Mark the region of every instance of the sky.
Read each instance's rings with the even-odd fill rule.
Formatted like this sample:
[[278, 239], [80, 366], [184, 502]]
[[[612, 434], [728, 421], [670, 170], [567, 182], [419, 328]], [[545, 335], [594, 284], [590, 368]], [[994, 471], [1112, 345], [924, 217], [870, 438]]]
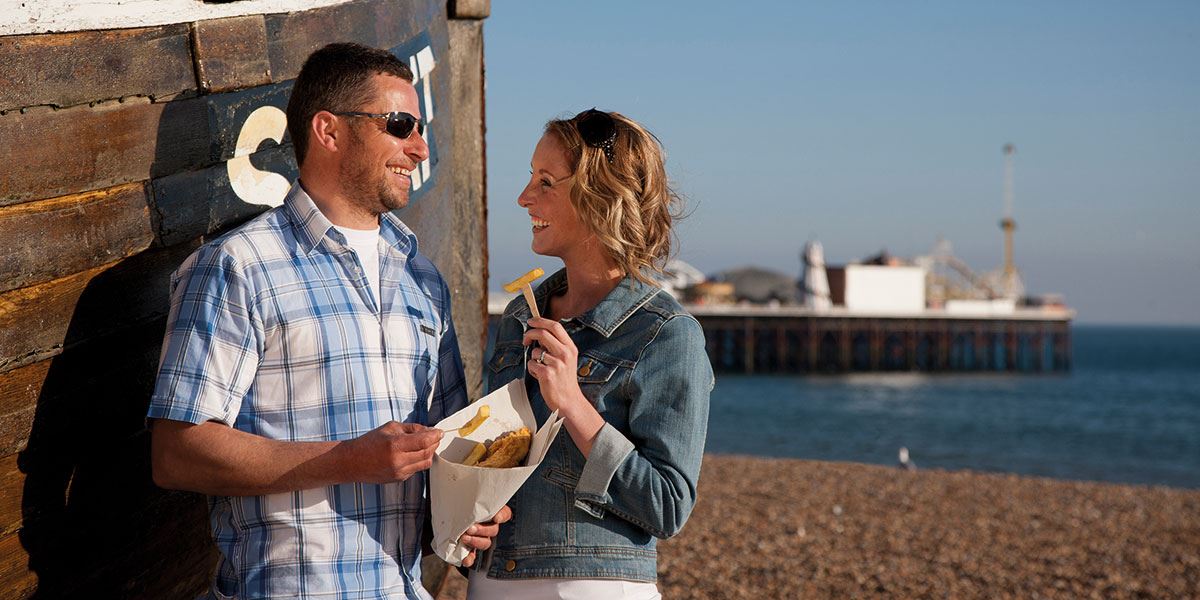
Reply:
[[1200, 2], [919, 2], [569, 2], [497, 0], [485, 22], [489, 284], [491, 290], [537, 266], [557, 270], [562, 262], [531, 253], [529, 216], [515, 202], [528, 177], [530, 157], [546, 121], [593, 107], [621, 112], [643, 123], [661, 139], [668, 153], [667, 171], [691, 214], [678, 224], [679, 257], [708, 274], [753, 265], [799, 276], [801, 248], [808, 239], [822, 241], [828, 264], [847, 263], [885, 250], [903, 258], [929, 253], [941, 237], [976, 271], [991, 271], [1002, 263], [1003, 144], [1014, 143], [1015, 259], [1029, 293], [1063, 293], [1081, 323], [1200, 324]]

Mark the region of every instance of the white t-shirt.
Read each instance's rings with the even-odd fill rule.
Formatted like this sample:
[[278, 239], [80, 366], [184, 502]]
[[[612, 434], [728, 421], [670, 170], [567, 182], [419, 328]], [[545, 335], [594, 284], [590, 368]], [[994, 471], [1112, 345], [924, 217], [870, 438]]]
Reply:
[[371, 230], [360, 230], [334, 225], [336, 229], [344, 235], [350, 248], [354, 250], [366, 274], [369, 284], [369, 289], [376, 301], [377, 305], [381, 305], [379, 290], [380, 283], [379, 250], [378, 246], [380, 230], [376, 228]]

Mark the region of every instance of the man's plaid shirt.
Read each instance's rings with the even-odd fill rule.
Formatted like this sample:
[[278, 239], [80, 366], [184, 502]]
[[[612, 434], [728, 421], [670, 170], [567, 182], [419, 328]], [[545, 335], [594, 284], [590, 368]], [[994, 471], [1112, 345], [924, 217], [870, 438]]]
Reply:
[[[283, 204], [193, 253], [172, 277], [171, 307], [158, 375], [148, 417], [197, 423], [216, 421], [270, 439], [296, 441], [348, 440], [391, 421], [431, 424], [467, 405], [461, 360], [451, 319], [449, 289], [432, 263], [418, 253], [415, 235], [391, 213], [381, 216], [379, 307], [356, 256], [297, 182]], [[342, 485], [255, 497], [210, 497], [211, 529], [222, 556], [209, 597], [428, 598], [420, 583], [421, 534], [426, 518], [427, 475], [421, 472], [402, 483]]]

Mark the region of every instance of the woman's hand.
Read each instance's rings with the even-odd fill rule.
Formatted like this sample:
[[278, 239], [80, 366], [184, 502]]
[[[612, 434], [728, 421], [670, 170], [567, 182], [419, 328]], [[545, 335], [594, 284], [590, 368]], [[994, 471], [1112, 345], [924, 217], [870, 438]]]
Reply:
[[593, 440], [604, 424], [604, 420], [583, 394], [579, 386], [576, 371], [578, 363], [578, 350], [560, 322], [543, 318], [531, 318], [528, 322], [530, 329], [524, 334], [523, 344], [527, 346], [536, 342], [537, 346], [532, 351], [526, 370], [539, 382], [542, 397], [551, 410], [557, 410], [565, 420], [566, 429], [584, 456], [588, 456]]
[[587, 402], [579, 387], [576, 372], [578, 361], [578, 350], [560, 322], [543, 318], [531, 318], [528, 322], [530, 329], [524, 333], [523, 344], [528, 346], [536, 342], [537, 346], [532, 349], [527, 368], [529, 372], [538, 380], [542, 396], [551, 410], [558, 410], [563, 413], [579, 401]]

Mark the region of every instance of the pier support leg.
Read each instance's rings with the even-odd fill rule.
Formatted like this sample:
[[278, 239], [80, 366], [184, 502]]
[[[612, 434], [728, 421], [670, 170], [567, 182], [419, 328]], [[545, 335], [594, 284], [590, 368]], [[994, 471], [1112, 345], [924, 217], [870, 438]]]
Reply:
[[791, 371], [790, 364], [790, 348], [788, 342], [788, 328], [786, 324], [782, 323], [776, 327], [776, 353], [773, 370], [777, 372], [784, 372]]
[[806, 361], [808, 372], [811, 373], [816, 372], [818, 365], [818, 361], [822, 332], [813, 327], [810, 323], [806, 331], [807, 341], [807, 350]]
[[745, 321], [743, 337], [744, 345], [743, 351], [744, 363], [744, 372], [752, 375], [755, 371], [755, 323], [753, 318], [747, 318]]
[[843, 322], [842, 326], [839, 333], [839, 359], [838, 364], [840, 372], [847, 372], [851, 371], [853, 335], [847, 323]]
[[868, 337], [869, 371], [879, 371], [882, 352], [883, 339], [878, 326], [872, 322], [867, 333]]
[[918, 337], [917, 331], [914, 325], [906, 334], [906, 362], [905, 362], [907, 370], [912, 371], [916, 370], [917, 341]]

